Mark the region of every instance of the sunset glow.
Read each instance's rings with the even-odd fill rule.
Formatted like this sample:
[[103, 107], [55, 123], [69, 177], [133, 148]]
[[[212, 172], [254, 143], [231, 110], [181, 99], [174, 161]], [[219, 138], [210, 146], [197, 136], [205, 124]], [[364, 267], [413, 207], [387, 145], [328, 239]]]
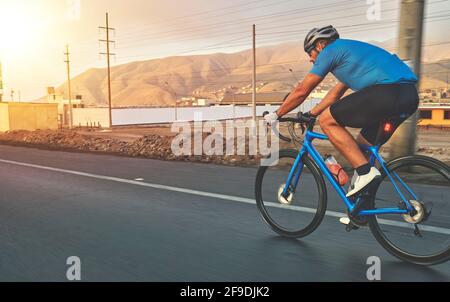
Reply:
[[13, 58], [25, 52], [27, 48], [31, 48], [37, 37], [36, 32], [39, 28], [36, 16], [34, 16], [30, 6], [26, 6], [22, 3], [18, 3], [10, 1], [2, 1], [0, 4], [0, 52], [3, 57], [9, 58]]

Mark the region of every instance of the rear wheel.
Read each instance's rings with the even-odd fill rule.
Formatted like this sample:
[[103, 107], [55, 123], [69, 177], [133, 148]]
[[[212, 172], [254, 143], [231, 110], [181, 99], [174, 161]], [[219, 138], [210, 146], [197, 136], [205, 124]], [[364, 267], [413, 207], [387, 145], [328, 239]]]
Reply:
[[[450, 205], [449, 201], [450, 191], [450, 168], [443, 163], [431, 158], [422, 156], [410, 156], [394, 160], [387, 164], [388, 169], [407, 200], [415, 207], [416, 213], [404, 215], [394, 214], [369, 216], [369, 225], [372, 232], [379, 243], [391, 254], [405, 261], [422, 265], [434, 265], [450, 260]], [[374, 201], [374, 208], [392, 207], [396, 205], [402, 206], [403, 202], [385, 173], [383, 173], [383, 180], [378, 188]], [[404, 188], [396, 178], [394, 172], [410, 188], [411, 192]]]
[[[301, 168], [302, 169], [296, 190], [292, 189], [289, 195], [285, 196], [281, 196], [292, 167], [298, 155], [298, 151], [294, 150], [281, 150], [279, 154], [279, 160], [272, 166], [263, 166], [259, 168], [256, 179], [255, 188], [256, 202], [259, 210], [264, 220], [274, 231], [283, 236], [299, 238], [306, 236], [314, 231], [320, 224], [326, 212], [327, 195], [325, 183], [322, 175], [316, 164], [307, 156], [303, 156]], [[292, 188], [293, 184], [289, 185]]]

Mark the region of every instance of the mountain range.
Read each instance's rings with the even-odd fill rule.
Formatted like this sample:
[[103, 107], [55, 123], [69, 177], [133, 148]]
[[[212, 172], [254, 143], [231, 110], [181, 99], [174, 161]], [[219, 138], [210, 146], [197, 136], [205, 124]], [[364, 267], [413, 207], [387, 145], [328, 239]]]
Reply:
[[[111, 74], [113, 107], [148, 106], [173, 106], [176, 99], [193, 95], [206, 98], [219, 99], [226, 93], [248, 92], [252, 79], [252, 50], [246, 50], [230, 54], [224, 53], [218, 53], [202, 55], [178, 56], [142, 61], [133, 62], [112, 67]], [[307, 73], [311, 66], [307, 56], [303, 53], [300, 43], [289, 42], [276, 45], [261, 47], [257, 48], [257, 70], [258, 92], [288, 91]], [[93, 68], [86, 71], [72, 79], [72, 86], [73, 94], [82, 95], [84, 102], [89, 105], [103, 106], [107, 104], [107, 74], [106, 69]], [[423, 56], [423, 74], [421, 88], [445, 87], [450, 63], [450, 51], [448, 45], [436, 45], [432, 47], [427, 47]], [[395, 48], [395, 40], [389, 40], [384, 42], [370, 42], [391, 51]], [[67, 91], [67, 83], [57, 88], [58, 92], [64, 95]]]

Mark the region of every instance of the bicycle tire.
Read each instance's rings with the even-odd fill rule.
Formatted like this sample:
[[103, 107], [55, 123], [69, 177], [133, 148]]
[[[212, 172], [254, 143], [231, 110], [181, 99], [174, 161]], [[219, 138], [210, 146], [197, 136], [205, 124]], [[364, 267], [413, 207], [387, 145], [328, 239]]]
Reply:
[[[420, 256], [409, 253], [401, 249], [391, 242], [382, 231], [375, 215], [368, 217], [369, 227], [374, 237], [382, 246], [385, 249], [392, 255], [404, 261], [419, 265], [427, 266], [436, 265], [450, 260], [450, 246], [441, 252], [430, 256]], [[427, 167], [438, 169], [448, 176], [450, 176], [450, 168], [445, 164], [433, 158], [428, 157], [426, 156], [415, 155], [411, 156], [408, 156], [395, 159], [387, 163], [386, 166], [389, 171], [402, 167], [403, 168], [408, 165], [413, 166], [421, 165]], [[387, 175], [383, 170], [382, 174], [383, 180]], [[376, 194], [372, 200], [372, 206], [376, 206], [373, 204], [376, 197]]]
[[[307, 226], [299, 230], [293, 231], [287, 230], [276, 223], [268, 213], [265, 207], [262, 195], [262, 186], [264, 175], [268, 168], [267, 166], [261, 166], [258, 170], [255, 183], [255, 193], [257, 206], [264, 221], [277, 233], [285, 237], [294, 238], [299, 238], [304, 237], [312, 233], [320, 224], [324, 218], [327, 207], [327, 192], [325, 182], [322, 174], [318, 166], [312, 159], [304, 155], [303, 162], [311, 172], [318, 187], [318, 207], [313, 219]], [[286, 158], [296, 159], [298, 155], [298, 151], [291, 149], [285, 149], [279, 151], [279, 159]]]

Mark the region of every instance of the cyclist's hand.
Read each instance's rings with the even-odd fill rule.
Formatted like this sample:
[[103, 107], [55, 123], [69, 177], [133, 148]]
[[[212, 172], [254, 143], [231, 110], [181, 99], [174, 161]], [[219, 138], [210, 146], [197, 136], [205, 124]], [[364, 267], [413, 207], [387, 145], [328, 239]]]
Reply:
[[315, 114], [314, 116], [310, 111], [306, 113], [303, 113], [303, 116], [307, 118], [316, 118]]
[[278, 116], [276, 112], [275, 112], [268, 114], [264, 116], [265, 123], [268, 125], [271, 125], [277, 121], [279, 117]]

